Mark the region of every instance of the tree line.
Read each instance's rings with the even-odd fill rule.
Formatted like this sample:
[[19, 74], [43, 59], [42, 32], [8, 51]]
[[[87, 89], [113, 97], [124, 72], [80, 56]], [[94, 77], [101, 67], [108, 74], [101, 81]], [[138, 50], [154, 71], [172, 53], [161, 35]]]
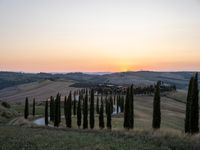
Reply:
[[[124, 114], [124, 121], [123, 125], [125, 129], [129, 130], [134, 128], [134, 86], [132, 85], [126, 89], [126, 95], [107, 94], [105, 95], [97, 96], [95, 105], [95, 89], [83, 89], [79, 91], [75, 91], [74, 93], [70, 92], [69, 95], [64, 97], [64, 104], [61, 103], [61, 94], [58, 93], [56, 97], [51, 96], [49, 102], [48, 99], [45, 103], [45, 125], [48, 125], [49, 121], [53, 122], [55, 127], [59, 127], [61, 120], [61, 108], [64, 107], [64, 112], [66, 127], [72, 128], [72, 115], [76, 116], [77, 120], [77, 124], [78, 128], [89, 129], [87, 128], [93, 129], [95, 126], [95, 115], [98, 115], [99, 128], [104, 130], [105, 126], [105, 117], [106, 119], [106, 125], [107, 129], [112, 129], [112, 119], [113, 109], [115, 105], [117, 114], [120, 112]], [[199, 132], [199, 109], [198, 96], [199, 92], [198, 87], [198, 73], [191, 77], [189, 84], [187, 99], [185, 117], [185, 133], [195, 134]], [[161, 109], [160, 105], [161, 101], [161, 94], [160, 96], [161, 88], [161, 83], [162, 82], [158, 81], [154, 88], [153, 110], [152, 119], [152, 129], [159, 129], [161, 125]], [[28, 119], [29, 111], [29, 105], [28, 98], [26, 98], [25, 103], [24, 118]], [[35, 98], [33, 101], [32, 114], [35, 117]]]

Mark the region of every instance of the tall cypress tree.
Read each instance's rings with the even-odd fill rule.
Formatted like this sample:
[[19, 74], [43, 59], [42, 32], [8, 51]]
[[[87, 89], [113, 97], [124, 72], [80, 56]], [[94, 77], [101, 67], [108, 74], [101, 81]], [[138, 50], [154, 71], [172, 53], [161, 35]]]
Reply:
[[99, 97], [97, 96], [96, 111], [96, 112], [98, 115], [100, 110], [99, 109]]
[[71, 91], [70, 93], [67, 100], [67, 108], [66, 121], [67, 121], [66, 124], [68, 128], [71, 128], [72, 126], [72, 120], [71, 116], [72, 114], [71, 110], [72, 102], [72, 96]]
[[90, 93], [91, 96], [89, 97], [91, 98], [90, 103], [90, 128], [93, 129], [94, 127], [95, 122], [94, 113], [94, 89], [92, 89]]
[[130, 120], [129, 125], [129, 126], [132, 130], [134, 126], [134, 96], [133, 85], [131, 85], [130, 90], [129, 100], [129, 104], [130, 110], [129, 111], [130, 115], [129, 122]]
[[53, 123], [55, 114], [54, 105], [54, 99], [52, 95], [50, 98], [50, 121], [52, 121]]
[[193, 79], [192, 93], [191, 96], [192, 99], [191, 104], [191, 109], [190, 116], [191, 114], [190, 123], [190, 128], [191, 128], [190, 130], [192, 134], [200, 132], [199, 131], [199, 101], [198, 103], [199, 97], [198, 99], [199, 95], [198, 97], [199, 92], [198, 87], [198, 73], [196, 73]]
[[190, 80], [189, 85], [187, 99], [186, 107], [186, 111], [185, 116], [186, 114], [185, 119], [185, 133], [189, 133], [190, 131], [190, 118], [191, 104], [191, 97], [193, 82], [193, 76]]
[[102, 129], [105, 127], [104, 122], [104, 107], [103, 100], [101, 97], [101, 103], [99, 115], [99, 128]]
[[33, 105], [32, 112], [33, 118], [35, 115], [35, 97], [33, 100]]
[[86, 91], [85, 97], [83, 103], [83, 129], [87, 129], [88, 127], [88, 92]]
[[76, 113], [76, 92], [74, 92], [74, 96], [73, 105], [73, 114], [75, 117]]
[[117, 95], [117, 105], [116, 103], [117, 115], [119, 112], [119, 102], [120, 98], [119, 100], [119, 95]]
[[45, 125], [48, 126], [48, 101], [46, 101], [45, 106]]
[[155, 129], [159, 129], [160, 127], [161, 122], [161, 118], [160, 103], [160, 81], [158, 81], [155, 89], [155, 92], [153, 104], [153, 116], [152, 127]]
[[107, 116], [108, 110], [108, 98], [106, 94], [105, 101], [105, 110]]
[[65, 95], [64, 102], [64, 112], [66, 127], [67, 125], [67, 97]]
[[107, 107], [106, 105], [107, 109], [107, 128], [110, 129], [112, 128], [112, 117], [111, 116], [113, 111], [112, 108], [112, 96], [110, 96], [109, 100], [107, 102]]
[[54, 126], [57, 127], [58, 127], [60, 122], [59, 121], [60, 116], [59, 115], [59, 107], [60, 99], [59, 101], [60, 97], [60, 94], [58, 93], [55, 100], [55, 106], [54, 104], [55, 108], [55, 110], [54, 108], [55, 112], [54, 115], [55, 113], [54, 120]]
[[124, 110], [124, 96], [122, 96], [124, 95], [120, 96], [120, 109], [123, 114]]
[[79, 95], [78, 105], [77, 112], [77, 125], [79, 129], [81, 125], [82, 114], [81, 111], [82, 110], [81, 105], [82, 95]]
[[24, 114], [24, 118], [27, 119], [29, 115], [29, 107], [28, 98], [26, 96], [25, 105]]
[[59, 93], [58, 100], [58, 121], [60, 124], [61, 120], [61, 95]]
[[130, 128], [129, 125], [129, 120], [130, 116], [129, 109], [130, 111], [129, 104], [129, 88], [127, 88], [126, 94], [125, 105], [124, 118], [124, 128], [129, 129]]

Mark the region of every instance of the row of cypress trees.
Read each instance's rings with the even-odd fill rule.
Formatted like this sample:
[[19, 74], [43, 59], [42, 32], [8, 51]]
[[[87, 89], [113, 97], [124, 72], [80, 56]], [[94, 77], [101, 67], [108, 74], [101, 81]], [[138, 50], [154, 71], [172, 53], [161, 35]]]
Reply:
[[[127, 89], [125, 103], [124, 102], [124, 96], [118, 95], [113, 100], [112, 96], [106, 96], [104, 101], [102, 96], [100, 100], [97, 96], [96, 107], [96, 112], [99, 116], [99, 128], [101, 129], [105, 128], [104, 117], [104, 103], [105, 101], [105, 112], [107, 120], [107, 124], [106, 125], [108, 129], [112, 129], [112, 120], [113, 106], [113, 102], [117, 104], [117, 114], [120, 108], [122, 113], [124, 111], [124, 128], [129, 129], [134, 129], [134, 96], [133, 85], [129, 86]], [[67, 127], [70, 128], [72, 127], [72, 105], [73, 107], [73, 114], [77, 116], [77, 126], [80, 128], [82, 124], [84, 130], [88, 128], [88, 111], [89, 113], [89, 120], [90, 128], [93, 129], [95, 125], [94, 89], [89, 90], [91, 91], [86, 90], [83, 92], [79, 92], [78, 105], [75, 99], [75, 93], [74, 96], [74, 100], [72, 103], [72, 96], [71, 91], [68, 97], [65, 97], [64, 104], [64, 113]], [[189, 84], [187, 99], [186, 109], [185, 124], [185, 132], [193, 134], [199, 132], [199, 109], [198, 96], [199, 92], [198, 87], [198, 75], [196, 72], [195, 76], [191, 77]], [[153, 105], [153, 109], [152, 128], [156, 129], [160, 128], [161, 121], [160, 98], [161, 100], [160, 91], [160, 81], [158, 81], [155, 87]], [[61, 96], [58, 92], [55, 101], [53, 97], [50, 98], [50, 121], [53, 121], [55, 127], [58, 127], [61, 121]], [[29, 114], [28, 99], [26, 97], [25, 106], [24, 116], [27, 120]], [[45, 106], [45, 124], [48, 125], [48, 101], [46, 101]], [[35, 98], [33, 101], [33, 113], [35, 116]], [[90, 102], [90, 106], [88, 110], [88, 102]], [[81, 122], [83, 118], [83, 123]], [[90, 95], [89, 97], [88, 92]], [[76, 107], [77, 104], [77, 109]]]

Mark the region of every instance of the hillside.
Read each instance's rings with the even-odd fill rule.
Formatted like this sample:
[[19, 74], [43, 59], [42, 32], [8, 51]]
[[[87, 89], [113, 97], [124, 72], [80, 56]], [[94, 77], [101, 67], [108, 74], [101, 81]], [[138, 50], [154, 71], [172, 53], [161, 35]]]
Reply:
[[62, 95], [68, 95], [69, 92], [74, 90], [75, 88], [69, 86], [76, 82], [71, 81], [63, 80], [50, 81], [52, 80], [41, 80], [43, 81], [38, 81], [19, 85], [7, 88], [0, 90], [0, 99], [3, 100], [13, 102], [24, 102], [25, 98], [28, 97], [31, 99], [36, 98], [36, 101], [43, 101], [47, 99], [51, 96], [55, 96], [59, 91]]
[[189, 79], [192, 75], [194, 73], [190, 72], [161, 72], [143, 71], [139, 71], [137, 72], [122, 72], [116, 73], [102, 74], [100, 75], [99, 73], [95, 74], [77, 73], [56, 74], [44, 73], [33, 74], [27, 73], [4, 72], [0, 72], [0, 89], [5, 89], [3, 88], [11, 87], [26, 83], [36, 82], [45, 80], [49, 80], [53, 81], [58, 80], [71, 80], [84, 84], [100, 84], [105, 83], [121, 85], [133, 84], [138, 85], [146, 85], [153, 84], [157, 81], [160, 80], [167, 83], [171, 84], [175, 84], [179, 89], [186, 89], [188, 85]]

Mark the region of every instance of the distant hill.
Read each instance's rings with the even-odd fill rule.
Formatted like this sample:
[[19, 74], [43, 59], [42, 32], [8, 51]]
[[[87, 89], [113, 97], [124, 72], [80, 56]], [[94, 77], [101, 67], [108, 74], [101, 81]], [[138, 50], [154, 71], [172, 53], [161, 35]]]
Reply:
[[193, 72], [162, 72], [142, 71], [139, 71], [135, 72], [123, 72], [103, 74], [97, 73], [98, 74], [93, 73], [91, 74], [78, 72], [72, 73], [62, 73], [64, 74], [58, 73], [59, 74], [53, 73], [55, 74], [47, 73], [40, 73], [36, 74], [30, 73], [8, 72], [0, 72], [0, 89], [1, 89], [18, 85], [26, 83], [28, 83], [46, 80], [51, 80], [53, 81], [58, 79], [73, 80], [77, 82], [83, 83], [100, 84], [104, 83], [120, 85], [126, 85], [130, 84], [141, 85], [146, 85], [153, 84], [157, 81], [160, 80], [167, 83], [171, 84], [175, 84], [179, 89], [185, 89], [187, 88], [190, 77], [195, 73]]

